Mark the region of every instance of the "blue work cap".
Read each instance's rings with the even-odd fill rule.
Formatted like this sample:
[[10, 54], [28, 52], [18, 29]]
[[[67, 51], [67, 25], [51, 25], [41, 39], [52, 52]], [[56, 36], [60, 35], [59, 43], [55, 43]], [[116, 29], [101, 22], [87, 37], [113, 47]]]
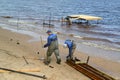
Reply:
[[53, 31], [49, 30], [45, 33], [51, 33]]

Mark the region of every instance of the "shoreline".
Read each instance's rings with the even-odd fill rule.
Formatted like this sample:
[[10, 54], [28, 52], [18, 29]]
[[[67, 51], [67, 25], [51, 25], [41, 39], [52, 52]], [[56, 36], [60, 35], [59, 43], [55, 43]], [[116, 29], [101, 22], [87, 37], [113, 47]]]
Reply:
[[59, 39], [60, 37], [59, 41], [62, 46], [63, 44], [65, 39], [72, 39], [76, 41], [79, 46], [78, 46], [79, 48], [78, 49], [79, 51], [87, 54], [91, 56], [93, 56], [94, 54], [94, 56], [103, 58], [117, 62], [120, 62], [119, 57], [120, 59], [120, 53], [119, 55], [120, 49], [118, 48], [112, 47], [112, 43], [108, 45], [108, 43], [103, 43], [101, 42], [97, 43], [99, 42], [95, 43], [94, 41], [90, 42], [92, 41], [86, 41], [84, 37], [79, 36], [72, 33], [62, 33], [60, 29], [60, 31], [56, 29], [52, 28], [49, 28], [45, 27], [45, 28], [41, 26], [42, 27], [35, 27], [35, 24], [33, 24], [33, 27], [29, 28], [30, 27], [23, 25], [25, 24], [20, 24], [18, 28], [15, 27], [17, 26], [12, 26], [8, 27], [7, 25], [7, 28], [4, 24], [4, 27], [1, 27], [5, 29], [10, 30], [13, 32], [15, 32], [25, 34], [33, 37], [33, 39], [28, 41], [30, 42], [39, 41], [41, 36], [45, 42], [47, 37], [47, 36], [45, 31], [49, 29], [52, 29], [50, 30], [55, 31], [56, 34], [57, 32]]
[[[103, 58], [117, 62], [120, 62], [119, 57], [120, 59], [120, 50], [119, 46], [117, 47], [115, 47], [113, 43], [103, 42], [99, 41], [95, 41], [96, 39], [95, 40], [90, 38], [90, 41], [87, 36], [86, 38], [84, 35], [80, 35], [80, 33], [76, 34], [77, 33], [72, 33], [71, 30], [72, 27], [78, 27], [76, 26], [70, 26], [68, 27], [63, 25], [60, 29], [59, 26], [60, 28], [60, 23], [54, 23], [56, 24], [54, 25], [58, 27], [52, 27], [48, 28], [47, 26], [40, 25], [42, 24], [42, 21], [38, 22], [41, 23], [41, 24], [37, 24], [39, 23], [33, 20], [33, 22], [31, 21], [27, 21], [26, 23], [26, 20], [19, 20], [19, 23], [16, 19], [12, 18], [8, 19], [7, 18], [3, 18], [3, 21], [1, 23], [2, 28], [10, 30], [14, 32], [25, 34], [29, 35], [30, 36], [35, 37], [31, 40], [28, 41], [30, 42], [39, 41], [41, 36], [45, 42], [47, 37], [47, 36], [45, 31], [49, 29], [51, 29], [60, 35], [57, 36], [61, 39], [59, 39], [61, 45], [63, 45], [65, 39], [72, 39], [76, 41], [79, 46], [78, 50], [81, 52], [86, 53], [87, 55], [99, 57]], [[84, 31], [89, 34], [89, 33], [86, 28], [81, 28], [86, 30]], [[66, 30], [68, 30], [70, 29], [69, 33], [68, 34]], [[63, 31], [64, 27], [66, 32]], [[40, 34], [42, 35], [39, 35]], [[46, 36], [43, 36], [44, 35]]]
[[[48, 26], [50, 30], [51, 29], [52, 29], [57, 32], [63, 35], [67, 36], [71, 36], [79, 42], [80, 40], [81, 44], [94, 47], [97, 48], [99, 48], [105, 50], [110, 50], [115, 52], [113, 53], [117, 53], [118, 52], [119, 54], [120, 50], [119, 42], [120, 41], [116, 42], [116, 38], [114, 38], [111, 40], [113, 41], [109, 40], [108, 40], [102, 37], [105, 37], [103, 36], [98, 37], [99, 35], [94, 36], [96, 34], [100, 34], [98, 33], [94, 33], [94, 34], [93, 37], [88, 36], [89, 33], [90, 35], [89, 29], [91, 30], [92, 27], [88, 28], [79, 28], [79, 27], [75, 25], [71, 26], [62, 25], [62, 27], [60, 23], [56, 22], [53, 27], [50, 27], [48, 25], [44, 26], [41, 24], [43, 24], [42, 21], [43, 23], [42, 19], [40, 22], [34, 20], [30, 21], [20, 19], [19, 21], [13, 18], [1, 18], [1, 26], [5, 26], [2, 28], [11, 29], [9, 30], [13, 29], [13, 31], [18, 31], [18, 32], [22, 31], [25, 35], [27, 33], [25, 32], [30, 33], [31, 33], [33, 37], [40, 34], [40, 31], [43, 29], [49, 29], [47, 28]], [[78, 29], [78, 30], [76, 33], [75, 30]], [[67, 33], [67, 30], [69, 30], [69, 33]], [[108, 35], [108, 33], [106, 33], [107, 35], [110, 36], [110, 34]], [[84, 26], [82, 25], [81, 25], [82, 27]], [[73, 28], [74, 26], [76, 28]], [[88, 27], [90, 26], [85, 26]], [[114, 37], [114, 35], [112, 36]], [[55, 26], [57, 27], [54, 27]], [[59, 28], [60, 27], [62, 28]], [[73, 32], [72, 30], [73, 29]], [[105, 33], [104, 34], [105, 36]]]
[[[46, 49], [42, 49], [41, 46], [40, 40], [36, 41], [29, 42], [29, 40], [33, 39], [32, 37], [27, 35], [14, 32], [12, 32], [8, 30], [2, 29], [0, 27], [0, 31], [1, 33], [5, 33], [6, 34], [1, 34], [0, 36], [3, 36], [0, 39], [2, 40], [3, 38], [3, 42], [0, 42], [4, 45], [6, 45], [6, 46], [2, 47], [1, 45], [0, 50], [7, 50], [6, 49], [6, 47], [8, 45], [10, 46], [11, 45], [14, 47], [11, 49], [8, 48], [10, 47], [7, 47], [10, 51], [11, 52], [15, 52], [16, 50], [14, 51], [15, 50], [11, 50], [15, 47], [17, 49], [18, 49], [19, 53], [20, 53], [22, 54], [17, 54], [17, 56], [22, 57], [23, 54], [26, 58], [27, 57], [34, 59], [37, 59], [42, 56], [42, 59], [45, 55]], [[89, 64], [102, 71], [112, 76], [117, 79], [120, 79], [120, 67], [119, 69], [120, 63], [109, 60], [104, 59], [99, 57], [94, 56], [90, 56], [90, 59]], [[65, 50], [60, 44], [60, 54], [62, 58], [62, 63], [61, 67], [63, 67], [62, 69], [64, 69], [64, 68], [63, 65], [68, 67], [70, 66], [68, 66], [63, 62], [65, 62], [65, 58], [68, 52], [66, 48]], [[76, 56], [82, 60], [84, 62], [86, 61], [88, 54], [78, 51], [75, 51], [74, 57], [75, 56]], [[57, 66], [59, 68], [55, 61], [56, 61], [55, 57], [54, 56], [53, 54], [52, 59], [51, 65], [54, 65], [55, 68]], [[43, 39], [47, 37], [44, 37], [47, 35], [45, 33], [45, 36], [43, 34], [39, 34], [43, 36], [44, 36]], [[45, 64], [41, 63], [43, 67], [42, 69], [44, 70], [44, 65]], [[17, 41], [21, 42], [20, 43], [18, 46]], [[86, 80], [90, 80], [87, 78], [83, 79]], [[40, 52], [39, 56], [37, 53], [37, 52]], [[36, 61], [32, 60], [34, 61], [30, 60], [34, 63]], [[11, 40], [12, 37], [13, 39], [13, 41], [9, 41]], [[13, 66], [16, 68], [19, 66], [17, 65], [18, 66]], [[16, 55], [16, 53], [15, 53], [11, 55]], [[44, 53], [45, 54], [41, 54], [41, 52]], [[7, 39], [5, 42], [4, 39]], [[36, 62], [39, 63], [39, 61]], [[3, 66], [5, 65], [0, 65]], [[5, 51], [1, 51], [3, 52]], [[114, 66], [114, 70], [113, 68]], [[59, 80], [58, 78], [57, 80]], [[8, 35], [9, 34], [11, 35]], [[45, 41], [44, 42], [45, 44]]]

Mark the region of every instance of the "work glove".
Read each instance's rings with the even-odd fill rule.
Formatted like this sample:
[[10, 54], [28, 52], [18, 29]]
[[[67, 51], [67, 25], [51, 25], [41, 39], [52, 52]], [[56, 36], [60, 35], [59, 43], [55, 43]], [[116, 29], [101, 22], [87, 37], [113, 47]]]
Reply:
[[46, 43], [43, 47], [45, 47], [43, 48], [47, 47]]

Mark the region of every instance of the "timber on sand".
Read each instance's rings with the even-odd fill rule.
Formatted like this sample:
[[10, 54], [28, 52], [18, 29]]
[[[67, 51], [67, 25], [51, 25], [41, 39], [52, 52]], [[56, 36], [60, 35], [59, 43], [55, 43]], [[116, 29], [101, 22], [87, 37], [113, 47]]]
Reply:
[[[70, 66], [82, 73], [88, 77], [93, 80], [115, 80], [115, 79], [108, 75], [98, 70], [91, 66], [86, 63], [82, 63], [76, 64], [76, 60], [67, 60], [66, 63]], [[81, 60], [77, 59], [77, 62]]]

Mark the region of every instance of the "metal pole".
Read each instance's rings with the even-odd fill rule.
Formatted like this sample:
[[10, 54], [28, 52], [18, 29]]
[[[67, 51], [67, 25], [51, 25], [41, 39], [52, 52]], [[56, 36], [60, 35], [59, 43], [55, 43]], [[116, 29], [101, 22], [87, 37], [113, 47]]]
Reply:
[[[41, 43], [42, 49], [44, 46], [43, 45], [43, 41], [41, 36], [40, 35]], [[44, 61], [45, 59], [45, 53], [44, 55]], [[44, 49], [43, 51], [45, 52]]]

